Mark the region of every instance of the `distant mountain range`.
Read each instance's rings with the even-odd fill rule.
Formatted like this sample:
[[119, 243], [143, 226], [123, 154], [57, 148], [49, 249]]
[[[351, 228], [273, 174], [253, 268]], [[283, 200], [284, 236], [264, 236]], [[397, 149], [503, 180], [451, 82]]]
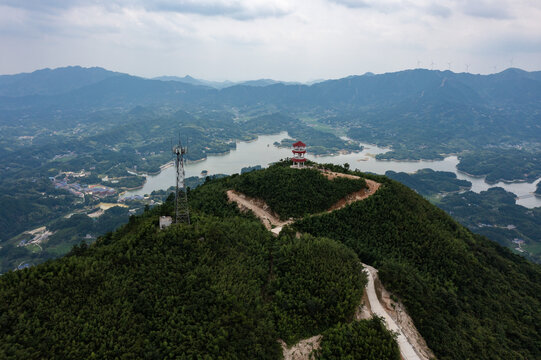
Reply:
[[[31, 95], [54, 95], [63, 93], [100, 82], [106, 79], [117, 76], [126, 76], [137, 77], [123, 73], [110, 71], [99, 67], [84, 68], [80, 66], [70, 66], [53, 69], [42, 69], [29, 73], [23, 73], [11, 75], [0, 75], [0, 96], [17, 97]], [[242, 85], [256, 87], [262, 87], [275, 84], [298, 85], [302, 83], [294, 82], [287, 82], [270, 79], [261, 79], [237, 82], [229, 81], [222, 81], [222, 82], [199, 79], [187, 75], [183, 77], [173, 76], [162, 76], [153, 78], [147, 80], [173, 81], [198, 86], [202, 86], [217, 89], [222, 89], [237, 85]], [[307, 84], [311, 84], [322, 80], [318, 80]], [[145, 78], [138, 77], [140, 80]]]
[[393, 147], [393, 151], [378, 156], [396, 159], [441, 159], [443, 155], [489, 147], [529, 147], [535, 150], [541, 137], [539, 118], [541, 114], [541, 71], [532, 72], [511, 68], [497, 74], [485, 75], [418, 69], [376, 75], [371, 73], [334, 80], [325, 80], [311, 85], [285, 83], [264, 79], [234, 84], [230, 82], [210, 82], [189, 77], [162, 77], [158, 80], [138, 77], [97, 68], [68, 67], [0, 77], [0, 109], [5, 115], [0, 124], [16, 119], [24, 118], [30, 110], [36, 114], [46, 111], [91, 111], [109, 109], [128, 111], [138, 106], [191, 111], [223, 111], [236, 113], [247, 118], [278, 112], [291, 116], [315, 119], [324, 126], [344, 129], [349, 137], [355, 140]]
[[228, 81], [216, 82], [196, 79], [190, 76], [180, 77], [165, 76], [153, 79], [148, 79], [98, 68], [84, 68], [76, 66], [56, 69], [44, 69], [29, 73], [0, 76], [0, 107], [24, 105], [41, 105], [111, 106], [178, 104], [193, 104], [242, 106], [256, 103], [272, 105], [282, 108], [311, 108], [316, 107], [345, 109], [388, 104], [418, 104], [436, 101], [457, 102], [464, 104], [489, 105], [509, 103], [518, 104], [541, 102], [541, 72], [528, 72], [513, 68], [491, 75], [478, 75], [418, 69], [375, 75], [371, 73], [334, 80], [324, 80], [311, 85], [281, 82], [269, 79], [262, 79], [236, 83]]

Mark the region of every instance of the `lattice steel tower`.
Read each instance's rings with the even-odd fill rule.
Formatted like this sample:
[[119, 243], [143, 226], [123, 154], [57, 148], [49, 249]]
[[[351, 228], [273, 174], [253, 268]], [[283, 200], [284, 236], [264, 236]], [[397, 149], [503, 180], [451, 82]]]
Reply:
[[184, 165], [185, 161], [184, 156], [187, 152], [187, 147], [183, 147], [179, 139], [178, 145], [173, 146], [172, 150], [176, 157], [175, 161], [176, 175], [175, 209], [175, 223], [185, 223], [190, 224], [189, 212], [187, 198], [187, 193], [184, 180], [185, 180], [185, 174]]

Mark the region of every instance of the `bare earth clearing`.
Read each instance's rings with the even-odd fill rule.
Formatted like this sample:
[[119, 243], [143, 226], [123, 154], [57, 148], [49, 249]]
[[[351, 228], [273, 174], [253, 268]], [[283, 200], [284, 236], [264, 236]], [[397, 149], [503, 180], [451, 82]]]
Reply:
[[[368, 188], [353, 193], [340, 200], [329, 208], [327, 212], [338, 210], [356, 201], [364, 200], [375, 193], [379, 188], [381, 184], [369, 179], [365, 179]], [[340, 177], [356, 180], [360, 179], [360, 177], [355, 175], [346, 174], [325, 170], [321, 170], [324, 176], [325, 176], [330, 180]]]
[[239, 193], [233, 190], [228, 190], [227, 194], [229, 201], [235, 201], [241, 211], [245, 211], [250, 210], [258, 217], [265, 227], [276, 235], [281, 231], [284, 226], [293, 222], [293, 220], [281, 221], [278, 215], [274, 213], [264, 201], [259, 199], [249, 197], [241, 193]]
[[287, 347], [286, 343], [279, 339], [280, 345], [281, 343], [284, 359], [285, 360], [306, 360], [314, 358], [310, 356], [313, 351], [319, 349], [322, 336], [321, 335], [317, 335], [307, 339], [303, 339], [296, 344], [289, 348]]

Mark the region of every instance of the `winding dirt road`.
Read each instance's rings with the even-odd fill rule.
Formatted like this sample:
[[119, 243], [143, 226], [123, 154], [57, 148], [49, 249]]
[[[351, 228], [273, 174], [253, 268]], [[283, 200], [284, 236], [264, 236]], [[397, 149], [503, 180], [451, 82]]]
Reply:
[[[402, 360], [429, 360], [435, 358], [434, 354], [428, 347], [426, 343], [413, 324], [413, 322], [407, 313], [403, 311], [398, 312], [391, 309], [393, 304], [397, 307], [402, 307], [401, 303], [393, 303], [390, 299], [390, 294], [383, 287], [379, 281], [376, 269], [365, 264], [362, 264], [367, 275], [368, 280], [358, 312], [354, 320], [368, 319], [375, 315], [383, 318], [387, 329], [397, 333], [397, 342]], [[285, 360], [309, 360], [313, 359], [311, 352], [320, 348], [321, 335], [317, 335], [307, 339], [304, 339], [288, 348], [283, 341], [280, 341]], [[400, 322], [400, 326], [396, 323]]]
[[366, 270], [368, 281], [365, 290], [369, 303], [371, 312], [376, 315], [383, 318], [386, 324], [387, 329], [392, 331], [398, 333], [397, 339], [397, 343], [399, 347], [401, 356], [405, 360], [428, 360], [428, 357], [420, 356], [408, 339], [402, 330], [384, 308], [377, 295], [374, 283], [374, 279], [377, 275], [377, 270], [374, 268], [365, 264], [362, 264]]

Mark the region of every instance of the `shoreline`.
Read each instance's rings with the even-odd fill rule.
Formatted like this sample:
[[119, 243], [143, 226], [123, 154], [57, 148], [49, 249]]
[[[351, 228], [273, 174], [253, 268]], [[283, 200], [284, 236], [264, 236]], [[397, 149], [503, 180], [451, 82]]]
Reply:
[[[137, 190], [143, 188], [146, 183], [146, 177], [142, 185], [135, 187], [131, 188], [127, 188], [123, 187], [124, 188], [120, 188], [118, 189], [122, 191], [123, 192], [128, 191], [132, 191]], [[120, 196], [120, 193], [119, 194]]]
[[[207, 155], [212, 156], [224, 156], [229, 154], [230, 152], [231, 154], [231, 150], [236, 150], [236, 147], [235, 149], [231, 149], [223, 152], [215, 152], [217, 153], [210, 152], [206, 153]], [[204, 158], [207, 159], [207, 157]], [[200, 160], [195, 160], [198, 161]]]
[[174, 166], [174, 162], [172, 159], [171, 161], [165, 164], [160, 166], [160, 171], [162, 171], [170, 167]]
[[204, 157], [204, 158], [193, 160], [186, 160], [186, 164], [190, 164], [197, 163], [207, 160], [207, 157]]
[[[361, 153], [365, 149], [363, 148], [361, 149], [357, 150], [347, 150], [343, 149], [338, 151], [339, 152], [320, 153], [316, 154], [308, 151], [306, 151], [307, 156], [308, 154], [314, 157], [325, 157], [329, 156], [331, 157], [343, 155], [348, 155], [357, 153]], [[273, 145], [277, 148], [282, 149], [291, 149], [291, 146]]]
[[375, 160], [378, 161], [387, 162], [391, 162], [410, 163], [431, 162], [440, 162], [452, 156], [448, 156], [441, 159], [417, 159], [413, 160], [409, 159], [404, 159], [386, 158], [384, 159], [378, 158], [379, 153], [375, 156]]
[[[458, 172], [465, 175], [470, 177], [479, 179], [484, 178], [486, 178], [486, 175], [475, 175], [468, 173], [465, 171], [458, 169], [458, 166], [456, 169], [457, 173]], [[486, 183], [490, 185], [488, 182]]]
[[[164, 171], [169, 168], [175, 165], [174, 159], [166, 163], [159, 166], [159, 170], [156, 172], [140, 172], [136, 170], [126, 168], [127, 172], [132, 175], [144, 177], [144, 181], [142, 185], [132, 188], [118, 188], [119, 192], [118, 197], [122, 198], [126, 196], [126, 192], [138, 190], [143, 189], [147, 182], [147, 177], [152, 176], [158, 176]], [[186, 164], [194, 164], [206, 161], [209, 157], [213, 157], [224, 156], [229, 155], [233, 150], [237, 151], [238, 149], [236, 145], [235, 147], [221, 153], [205, 153], [205, 156], [202, 158], [194, 160], [186, 160]], [[262, 134], [256, 135], [255, 139], [247, 140], [236, 140], [234, 144], [243, 143], [249, 143], [257, 141], [262, 136], [274, 136], [283, 134], [286, 139], [290, 135], [285, 131], [281, 131], [274, 134]]]
[[423, 162], [436, 162], [443, 161], [451, 157], [456, 156], [459, 161], [457, 154], [449, 153], [451, 154], [438, 154], [443, 157], [439, 159], [430, 158], [410, 159], [383, 158], [385, 159], [382, 159], [377, 157], [386, 153], [382, 153], [380, 154], [376, 154], [374, 158], [378, 161], [384, 161], [405, 162], [409, 162], [414, 163]]
[[508, 180], [500, 178], [495, 181], [487, 181], [486, 178], [489, 175], [474, 175], [462, 170], [458, 169], [458, 166], [456, 170], [456, 171], [473, 178], [479, 179], [484, 178], [484, 182], [488, 184], [489, 185], [493, 186], [499, 183], [510, 184], [508, 185], [514, 184], [518, 184], [523, 183], [532, 184], [541, 179], [541, 176], [530, 181], [523, 179], [512, 180]]

